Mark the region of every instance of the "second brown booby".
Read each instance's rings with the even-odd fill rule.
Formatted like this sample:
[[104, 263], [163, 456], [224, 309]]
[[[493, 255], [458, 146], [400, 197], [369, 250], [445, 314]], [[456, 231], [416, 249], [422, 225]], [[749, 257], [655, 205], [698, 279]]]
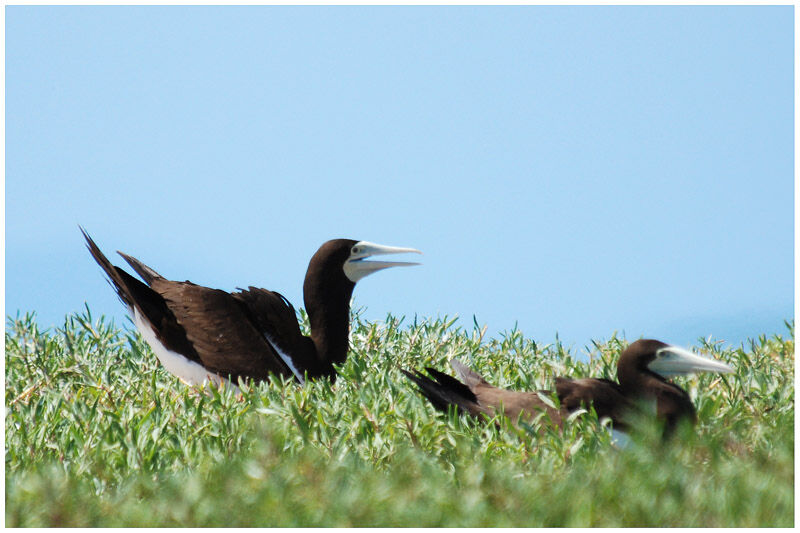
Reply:
[[325, 376], [335, 379], [334, 365], [345, 361], [349, 346], [350, 299], [356, 282], [370, 274], [386, 268], [419, 264], [406, 262], [366, 261], [369, 257], [386, 254], [422, 253], [415, 249], [385, 246], [364, 241], [337, 239], [325, 242], [311, 258], [303, 286], [305, 308], [310, 322], [311, 337], [301, 334], [294, 307], [280, 293], [255, 287], [231, 293], [190, 283], [168, 280], [135, 258], [118, 252], [144, 281], [140, 281], [111, 263], [85, 231], [81, 228], [91, 255], [102, 268], [119, 297], [126, 305], [136, 327], [167, 370], [189, 385], [199, 385], [211, 380], [220, 385], [229, 379], [235, 384], [239, 379], [265, 381], [271, 374], [295, 378], [302, 384], [306, 378]]
[[461, 381], [434, 369], [427, 368], [428, 376], [418, 372], [401, 371], [417, 385], [422, 393], [437, 409], [445, 411], [452, 406], [461, 412], [475, 416], [503, 414], [514, 420], [529, 421], [544, 413], [554, 425], [560, 426], [569, 414], [582, 407], [593, 407], [599, 418], [609, 417], [617, 430], [626, 428], [626, 414], [641, 403], [655, 403], [655, 416], [666, 424], [665, 431], [670, 432], [680, 420], [696, 421], [696, 412], [689, 396], [682, 388], [668, 381], [668, 377], [706, 371], [723, 373], [732, 372], [733, 368], [722, 362], [702, 357], [688, 350], [655, 340], [637, 340], [623, 351], [617, 365], [618, 383], [607, 379], [589, 378], [576, 379], [560, 377], [555, 378], [555, 392], [560, 404], [556, 409], [541, 396], [551, 395], [551, 391], [518, 392], [492, 386], [481, 376], [456, 359], [451, 360], [451, 365]]

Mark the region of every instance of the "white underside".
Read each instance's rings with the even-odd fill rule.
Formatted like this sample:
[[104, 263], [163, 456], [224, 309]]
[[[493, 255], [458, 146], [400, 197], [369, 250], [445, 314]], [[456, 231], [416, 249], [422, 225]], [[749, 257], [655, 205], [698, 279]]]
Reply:
[[632, 444], [633, 441], [629, 435], [623, 432], [613, 428], [609, 428], [611, 435], [611, 441], [612, 445], [618, 448], [623, 450], [629, 448]]
[[238, 391], [237, 387], [228, 380], [206, 369], [201, 365], [176, 352], [167, 349], [158, 339], [153, 329], [137, 310], [133, 308], [132, 313], [134, 325], [151, 348], [165, 368], [189, 386], [202, 386], [212, 381], [217, 387], [232, 387]]

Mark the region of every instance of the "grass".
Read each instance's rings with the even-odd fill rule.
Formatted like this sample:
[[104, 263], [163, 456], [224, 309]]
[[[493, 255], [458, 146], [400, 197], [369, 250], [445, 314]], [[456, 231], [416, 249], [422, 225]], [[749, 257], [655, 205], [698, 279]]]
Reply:
[[663, 446], [654, 427], [634, 435], [635, 445], [623, 452], [612, 447], [607, 432], [591, 413], [580, 415], [562, 433], [545, 429], [540, 434], [507, 423], [487, 424], [435, 412], [400, 373], [398, 368], [447, 367], [446, 361], [457, 355], [497, 385], [519, 389], [551, 386], [555, 375], [615, 377], [616, 358], [626, 342], [616, 337], [592, 347], [589, 360], [576, 358], [559, 344], [538, 344], [515, 329], [491, 340], [476, 326], [465, 330], [449, 318], [407, 322], [389, 315], [384, 322], [367, 323], [354, 313], [350, 354], [334, 385], [324, 379], [301, 387], [289, 381], [243, 386], [241, 396], [225, 390], [188, 388], [162, 369], [146, 344], [133, 332], [93, 318], [88, 311], [68, 316], [62, 328], [40, 332], [33, 314], [9, 319], [6, 337], [6, 526], [443, 526], [794, 526], [794, 327], [788, 323], [788, 338], [763, 336], [736, 350], [705, 340], [697, 348], [736, 367], [735, 375], [705, 375], [679, 381], [690, 393], [700, 414], [698, 426]]

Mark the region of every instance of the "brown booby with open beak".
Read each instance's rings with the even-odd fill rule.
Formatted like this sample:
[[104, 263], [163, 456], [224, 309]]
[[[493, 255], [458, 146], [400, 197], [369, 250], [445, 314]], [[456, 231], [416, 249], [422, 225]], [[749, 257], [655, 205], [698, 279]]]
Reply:
[[335, 379], [334, 365], [345, 361], [349, 345], [350, 300], [356, 282], [370, 274], [389, 267], [415, 265], [419, 263], [376, 261], [365, 260], [375, 254], [422, 253], [415, 249], [384, 246], [364, 241], [338, 239], [325, 242], [311, 258], [303, 286], [305, 308], [310, 322], [311, 337], [301, 334], [294, 307], [279, 293], [254, 287], [231, 293], [194, 284], [169, 280], [131, 256], [118, 252], [145, 282], [140, 281], [110, 262], [85, 231], [81, 228], [91, 254], [104, 271], [121, 300], [125, 303], [136, 327], [167, 370], [189, 385], [200, 385], [210, 380], [220, 385], [229, 379], [235, 384], [239, 379], [264, 381], [272, 374], [295, 378], [302, 384], [306, 378], [325, 376]]
[[668, 381], [668, 377], [706, 371], [722, 373], [732, 372], [733, 368], [724, 363], [702, 357], [688, 350], [653, 340], [637, 340], [623, 351], [618, 362], [617, 371], [618, 382], [594, 378], [575, 379], [560, 377], [555, 378], [555, 387], [560, 406], [556, 408], [548, 398], [552, 391], [520, 392], [497, 388], [491, 385], [481, 376], [456, 359], [451, 360], [451, 365], [461, 381], [428, 367], [429, 377], [419, 372], [401, 371], [417, 385], [422, 393], [437, 409], [445, 411], [452, 405], [460, 412], [475, 416], [504, 414], [513, 420], [531, 421], [543, 412], [553, 424], [560, 426], [569, 414], [580, 408], [593, 407], [599, 418], [610, 417], [616, 429], [626, 429], [626, 414], [638, 405], [655, 402], [655, 416], [666, 424], [665, 432], [671, 432], [680, 419], [696, 422], [696, 412], [689, 396], [682, 388]]

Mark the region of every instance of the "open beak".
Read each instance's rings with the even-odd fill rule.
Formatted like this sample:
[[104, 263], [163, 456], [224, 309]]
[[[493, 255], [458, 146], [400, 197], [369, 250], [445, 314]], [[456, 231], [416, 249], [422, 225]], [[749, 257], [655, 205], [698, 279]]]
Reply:
[[648, 364], [648, 369], [665, 377], [669, 377], [677, 375], [683, 375], [700, 372], [729, 373], [735, 371], [732, 367], [722, 362], [700, 356], [688, 350], [674, 346], [668, 346], [657, 351], [655, 359]]
[[411, 266], [418, 265], [421, 263], [409, 262], [371, 261], [366, 261], [367, 258], [378, 255], [409, 253], [416, 253], [421, 254], [422, 252], [412, 248], [394, 247], [377, 244], [365, 241], [360, 241], [352, 247], [350, 256], [345, 263], [343, 268], [346, 276], [354, 283], [368, 275], [382, 269], [398, 266]]

